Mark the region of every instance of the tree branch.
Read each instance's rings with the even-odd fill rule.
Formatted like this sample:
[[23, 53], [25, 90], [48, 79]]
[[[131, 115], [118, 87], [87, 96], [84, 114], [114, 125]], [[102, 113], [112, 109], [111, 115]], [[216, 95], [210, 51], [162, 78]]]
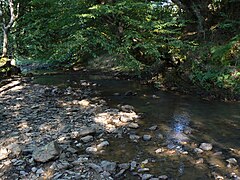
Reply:
[[14, 7], [13, 0], [8, 0], [9, 4], [10, 16], [10, 20], [7, 26], [4, 25], [6, 29], [10, 29], [15, 21], [18, 17], [19, 13], [19, 4], [18, 2], [17, 9], [17, 14], [15, 15], [14, 11]]

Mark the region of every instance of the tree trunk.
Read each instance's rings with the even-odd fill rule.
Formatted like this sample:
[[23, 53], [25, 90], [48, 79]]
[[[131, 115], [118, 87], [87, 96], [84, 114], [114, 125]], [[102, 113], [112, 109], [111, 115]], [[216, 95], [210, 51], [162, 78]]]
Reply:
[[8, 49], [8, 30], [3, 28], [3, 46], [2, 57], [7, 57]]

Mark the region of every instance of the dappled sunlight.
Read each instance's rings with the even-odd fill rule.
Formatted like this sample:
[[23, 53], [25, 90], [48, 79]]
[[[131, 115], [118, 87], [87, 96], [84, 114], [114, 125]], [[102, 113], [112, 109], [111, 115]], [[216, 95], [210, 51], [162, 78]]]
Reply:
[[19, 91], [25, 87], [22, 85], [20, 80], [11, 80], [13, 81], [9, 81], [11, 82], [1, 87], [0, 88], [0, 94], [1, 96], [4, 95], [4, 92], [9, 90], [14, 91]]
[[118, 109], [109, 109], [105, 112], [96, 114], [95, 118], [94, 116], [94, 121], [99, 124], [106, 128], [109, 132], [112, 132], [116, 130], [116, 127], [126, 127], [132, 122], [138, 119], [139, 117], [134, 111], [128, 112], [119, 111]]
[[[51, 178], [57, 177], [62, 178], [65, 176], [70, 177], [77, 176], [82, 173], [88, 167], [86, 162], [93, 162], [99, 164], [95, 160], [99, 158], [122, 163], [129, 163], [136, 161], [137, 165], [134, 171], [140, 174], [147, 172], [154, 174], [168, 175], [170, 177], [183, 177], [183, 178], [204, 176], [211, 177], [213, 172], [222, 176], [234, 172], [240, 174], [235, 165], [231, 168], [226, 167], [230, 164], [225, 161], [230, 158], [239, 158], [238, 149], [233, 147], [231, 151], [227, 150], [224, 143], [213, 138], [215, 134], [210, 134], [212, 123], [203, 119], [219, 119], [215, 118], [203, 116], [202, 111], [198, 114], [194, 113], [194, 106], [189, 106], [189, 103], [176, 102], [176, 98], [172, 98], [173, 103], [164, 97], [158, 94], [154, 95], [146, 93], [143, 98], [140, 91], [134, 96], [121, 96], [122, 92], [116, 98], [119, 102], [112, 107], [108, 107], [109, 99], [99, 93], [96, 97], [92, 90], [87, 89], [94, 83], [84, 81], [85, 84], [89, 84], [86, 89], [81, 86], [74, 88], [69, 87], [63, 88], [27, 83], [23, 84], [23, 88], [20, 92], [8, 90], [0, 97], [1, 101], [0, 105], [4, 114], [2, 122], [3, 135], [1, 133], [1, 142], [5, 142], [0, 145], [4, 147], [3, 152], [7, 153], [5, 159], [0, 162], [0, 168], [4, 173], [15, 171], [22, 177], [30, 179], [34, 177], [38, 178], [42, 177]], [[33, 152], [42, 149], [50, 149], [45, 146], [54, 141], [60, 149], [59, 154], [54, 157], [50, 156], [48, 161], [45, 163], [37, 163], [33, 156]], [[12, 157], [8, 150], [7, 146], [13, 143], [17, 143], [22, 146], [20, 155]], [[213, 144], [213, 150], [200, 153], [196, 150], [200, 145], [201, 142], [208, 142]], [[13, 163], [28, 166], [33, 170], [24, 173], [16, 170], [17, 166]], [[238, 123], [233, 119], [231, 123], [226, 123], [226, 128], [232, 129], [238, 127]], [[235, 119], [238, 119], [238, 114], [232, 113]], [[45, 154], [41, 158], [46, 158], [51, 153]], [[117, 93], [115, 89], [110, 92], [110, 94]], [[228, 121], [223, 116], [220, 121]], [[219, 126], [219, 123], [215, 122], [214, 125]], [[212, 166], [214, 169], [207, 169]], [[104, 90], [106, 87], [100, 87]]]

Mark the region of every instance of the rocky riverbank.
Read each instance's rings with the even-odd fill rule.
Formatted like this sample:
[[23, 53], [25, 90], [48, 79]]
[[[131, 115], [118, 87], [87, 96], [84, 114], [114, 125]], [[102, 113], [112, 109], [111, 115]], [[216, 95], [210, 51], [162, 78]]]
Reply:
[[[157, 130], [157, 125], [148, 128], [149, 132], [141, 136], [135, 133], [129, 133], [139, 128], [141, 119], [140, 114], [136, 113], [134, 107], [126, 104], [119, 106], [118, 109], [109, 107], [105, 100], [101, 98], [96, 88], [98, 84], [82, 80], [78, 88], [67, 87], [63, 88], [33, 84], [30, 79], [23, 78], [14, 80], [0, 88], [0, 128], [1, 132], [0, 137], [0, 179], [100, 179], [149, 179], [153, 180], [162, 179], [172, 179], [171, 174], [153, 174], [148, 164], [155, 163], [155, 159], [147, 158], [143, 161], [138, 161], [135, 159], [121, 163], [105, 159], [99, 158], [106, 148], [113, 145], [108, 139], [113, 138], [127, 138], [136, 144], [140, 141], [147, 142], [155, 142], [151, 133]], [[202, 143], [196, 146], [186, 148], [187, 150], [170, 149], [166, 145], [153, 150], [163, 159], [168, 156], [187, 156], [191, 157], [193, 164], [202, 168], [211, 169], [211, 177], [218, 179], [239, 179], [239, 159], [235, 158], [239, 156], [240, 152], [232, 150], [232, 157], [223, 157], [222, 152], [215, 150], [212, 144], [206, 143]], [[221, 166], [228, 168], [228, 174], [222, 174], [217, 171], [219, 161]], [[180, 136], [184, 138], [184, 134], [173, 134], [171, 138], [175, 138]], [[182, 139], [182, 146], [191, 146]], [[158, 139], [163, 139], [166, 137], [158, 133]], [[211, 163], [209, 156], [213, 157]]]

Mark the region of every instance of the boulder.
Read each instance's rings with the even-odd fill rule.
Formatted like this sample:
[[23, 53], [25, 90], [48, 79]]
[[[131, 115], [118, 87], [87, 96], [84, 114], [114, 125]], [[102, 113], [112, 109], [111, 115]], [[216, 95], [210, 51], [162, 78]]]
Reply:
[[35, 161], [44, 163], [50, 160], [54, 159], [58, 157], [60, 153], [60, 148], [57, 143], [58, 142], [52, 141], [54, 142], [51, 142], [44, 146], [37, 149], [33, 152], [32, 156]]

